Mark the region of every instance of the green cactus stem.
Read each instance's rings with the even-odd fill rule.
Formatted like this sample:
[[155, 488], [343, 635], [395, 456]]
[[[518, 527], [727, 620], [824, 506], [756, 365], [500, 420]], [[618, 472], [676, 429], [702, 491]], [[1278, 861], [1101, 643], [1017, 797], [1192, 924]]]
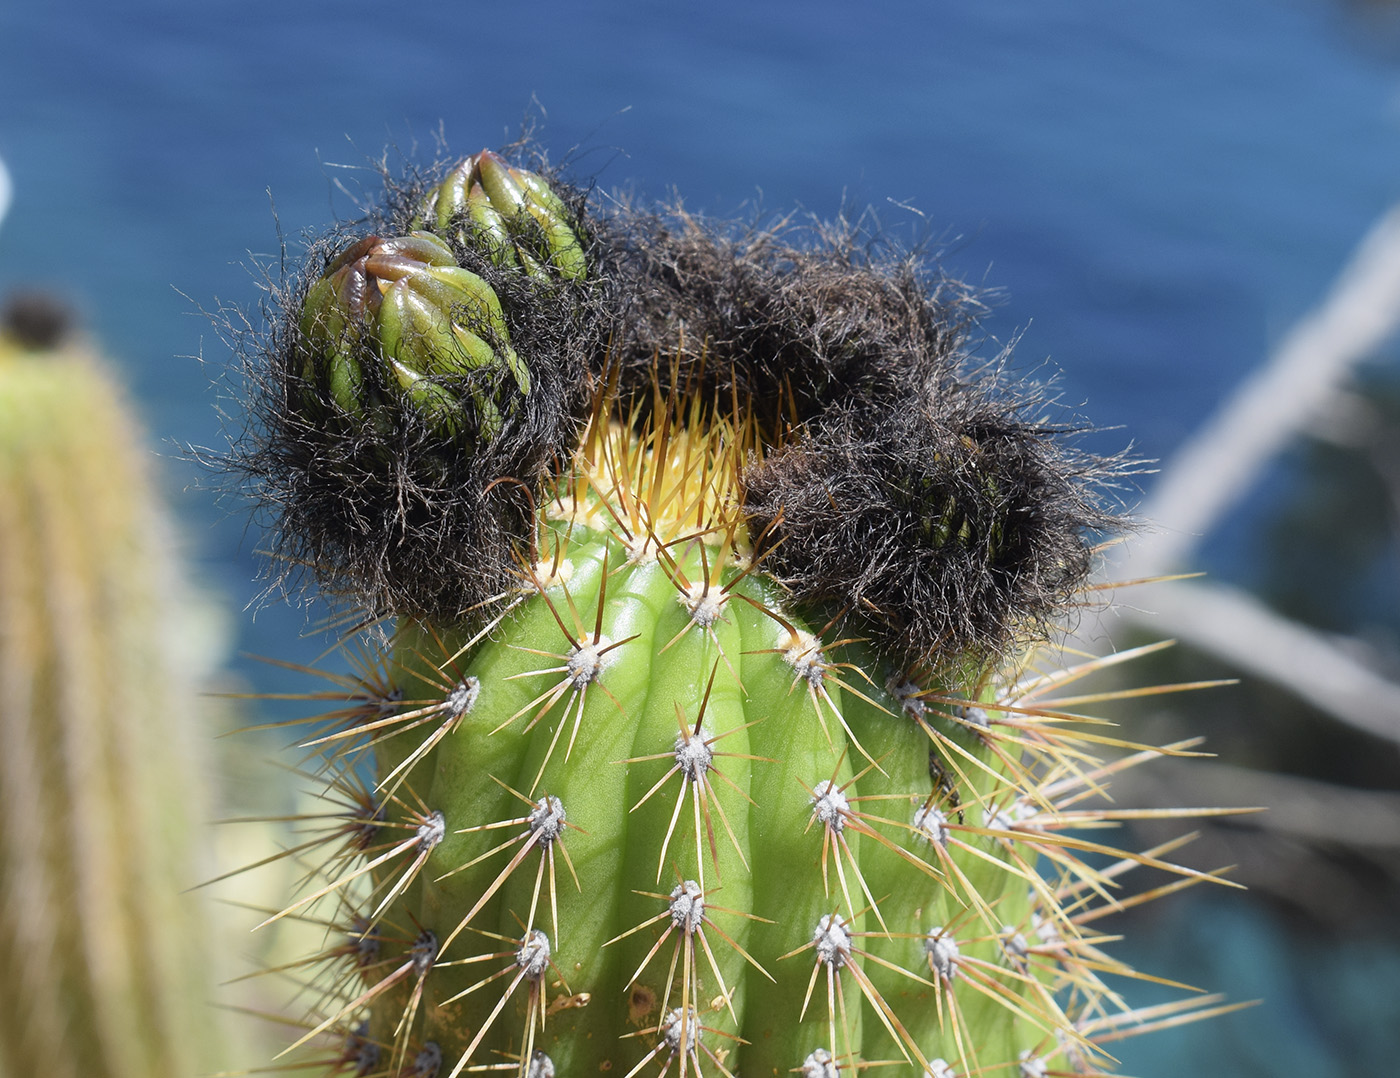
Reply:
[[199, 879], [200, 757], [189, 723], [197, 698], [176, 657], [170, 540], [151, 488], [145, 452], [120, 392], [98, 359], [79, 347], [0, 331], [0, 986], [0, 1075], [10, 1078], [43, 1074], [76, 1078], [186, 1078], [220, 1062], [205, 918], [199, 902], [181, 892]]

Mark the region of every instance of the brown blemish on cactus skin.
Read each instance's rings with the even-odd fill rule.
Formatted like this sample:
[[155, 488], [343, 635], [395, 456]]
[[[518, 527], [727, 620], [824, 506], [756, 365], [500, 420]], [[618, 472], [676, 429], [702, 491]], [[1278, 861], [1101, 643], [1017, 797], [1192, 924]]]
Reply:
[[568, 1010], [587, 1007], [592, 1000], [592, 994], [587, 992], [580, 992], [556, 996], [549, 1004], [545, 1011], [546, 1016], [553, 1015]]
[[641, 1026], [646, 1024], [651, 1014], [656, 1010], [658, 1003], [656, 993], [649, 985], [639, 984], [633, 987], [629, 999], [628, 1021], [635, 1026]]

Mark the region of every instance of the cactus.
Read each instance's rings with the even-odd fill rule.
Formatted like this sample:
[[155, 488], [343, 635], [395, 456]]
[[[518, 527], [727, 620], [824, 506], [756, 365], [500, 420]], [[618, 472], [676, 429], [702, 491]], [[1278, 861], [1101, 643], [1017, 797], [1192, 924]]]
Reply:
[[210, 1006], [209, 943], [201, 907], [181, 891], [200, 878], [198, 746], [188, 723], [196, 702], [189, 677], [178, 661], [168, 534], [151, 486], [144, 446], [116, 385], [90, 350], [64, 337], [51, 301], [15, 298], [0, 334], [0, 775], [0, 977], [7, 1005], [0, 1009], [0, 1076], [49, 1075], [96, 1078], [183, 1078], [218, 1061], [218, 1013]]
[[[1097, 487], [1121, 466], [1074, 451], [1029, 390], [968, 360], [963, 326], [974, 310], [948, 285], [933, 289], [912, 261], [861, 257], [848, 233], [812, 245], [626, 209], [584, 222], [579, 198], [553, 178], [528, 182], [588, 266], [559, 281], [464, 222], [462, 193], [504, 166], [483, 153], [369, 222], [376, 235], [425, 225], [502, 295], [503, 340], [550, 339], [549, 326], [577, 327], [569, 349], [519, 348], [518, 407], [487, 423], [462, 394], [414, 403], [377, 429], [359, 380], [308, 376], [302, 355], [352, 355], [359, 371], [403, 359], [392, 343], [325, 316], [326, 283], [381, 239], [314, 251], [308, 285], [287, 287], [280, 329], [251, 345], [255, 421], [234, 457], [277, 516], [279, 550], [314, 571], [325, 592], [362, 610], [348, 674], [331, 674], [333, 707], [300, 742], [325, 765], [327, 808], [296, 854], [308, 857], [306, 890], [266, 920], [305, 919], [334, 938], [304, 964], [319, 993], [288, 1053], [329, 1046], [328, 1074], [421, 1076], [515, 1069], [523, 1076], [667, 1073], [831, 1076], [878, 1064], [916, 1075], [1104, 1073], [1111, 1039], [1211, 1012], [1214, 998], [1134, 1012], [1101, 975], [1133, 973], [1103, 953], [1091, 926], [1138, 864], [1208, 880], [1167, 860], [1168, 848], [1128, 854], [1090, 835], [1136, 814], [1087, 805], [1120, 769], [1168, 751], [1131, 744], [1078, 712], [1093, 696], [1071, 687], [1109, 662], [1082, 658], [1057, 667], [1045, 636], [1083, 595], [1094, 537], [1112, 524]], [[421, 371], [456, 353], [442, 329], [422, 336]], [[332, 407], [345, 423], [314, 422]]]

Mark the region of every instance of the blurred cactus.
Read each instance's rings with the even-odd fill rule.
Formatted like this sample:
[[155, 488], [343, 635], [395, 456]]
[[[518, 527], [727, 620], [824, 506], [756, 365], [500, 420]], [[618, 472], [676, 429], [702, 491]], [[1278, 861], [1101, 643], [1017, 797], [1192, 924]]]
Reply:
[[170, 540], [151, 488], [145, 451], [119, 390], [95, 355], [67, 341], [53, 305], [27, 299], [13, 304], [0, 332], [0, 987], [0, 1074], [6, 1078], [188, 1078], [219, 1058], [202, 909], [181, 891], [199, 878], [199, 752], [189, 722], [195, 706], [188, 673], [176, 664]]

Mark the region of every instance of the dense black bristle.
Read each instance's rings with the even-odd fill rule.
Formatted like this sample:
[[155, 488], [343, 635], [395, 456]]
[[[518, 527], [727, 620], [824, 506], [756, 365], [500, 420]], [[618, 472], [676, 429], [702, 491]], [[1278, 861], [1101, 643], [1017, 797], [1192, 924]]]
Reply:
[[771, 435], [788, 419], [805, 420], [839, 400], [891, 401], [907, 396], [908, 387], [941, 375], [968, 321], [980, 313], [980, 306], [964, 286], [938, 275], [914, 256], [892, 250], [879, 233], [846, 221], [745, 227], [696, 217], [680, 212], [648, 213], [624, 206], [614, 222], [614, 242], [625, 244], [624, 278], [633, 283], [630, 309], [612, 355], [625, 382], [647, 383], [654, 355], [664, 356], [685, 385], [721, 402], [736, 396], [754, 407]]
[[[626, 242], [634, 299], [615, 354], [625, 384], [671, 377], [723, 405], [735, 396], [754, 412], [768, 452], [745, 475], [742, 497], [752, 536], [763, 536], [764, 567], [787, 585], [798, 602], [846, 611], [879, 647], [910, 663], [975, 652], [989, 658], [1048, 627], [1065, 609], [1089, 571], [1088, 543], [1114, 520], [1100, 499], [1100, 484], [1122, 466], [1072, 449], [1066, 427], [1045, 421], [1040, 391], [1009, 376], [1002, 365], [974, 369], [967, 345], [968, 331], [985, 309], [974, 294], [873, 232], [847, 223], [744, 228], [675, 213], [633, 214], [613, 231]], [[654, 372], [656, 354], [669, 360]]]
[[1048, 425], [1030, 411], [1036, 400], [1008, 396], [1006, 379], [985, 374], [963, 380], [951, 375], [891, 402], [855, 400], [834, 406], [808, 424], [798, 437], [746, 471], [743, 495], [752, 535], [762, 536], [763, 567], [790, 588], [795, 601], [843, 611], [878, 648], [904, 664], [996, 657], [1030, 636], [1041, 636], [1067, 608], [1090, 570], [1089, 542], [1115, 521], [1100, 501], [1101, 483], [1115, 471], [1112, 462], [1077, 452], [1066, 442], [1067, 431]]
[[448, 241], [459, 264], [484, 278], [500, 297], [512, 346], [529, 367], [532, 391], [520, 399], [502, 371], [479, 369], [460, 375], [456, 400], [475, 390], [493, 400], [514, 401], [498, 434], [473, 432], [470, 410], [450, 437], [402, 407], [353, 416], [327, 403], [313, 407], [299, 320], [308, 288], [346, 245], [364, 234], [403, 235], [450, 162], [386, 181], [382, 207], [310, 245], [305, 269], [271, 288], [270, 330], [243, 336], [247, 375], [254, 389], [249, 430], [235, 450], [233, 469], [252, 479], [270, 520], [281, 566], [310, 568], [322, 591], [373, 611], [454, 621], [510, 586], [550, 480], [567, 464], [597, 392], [614, 385], [625, 413], [642, 420], [655, 393], [692, 395], [726, 414], [737, 406], [764, 448], [746, 470], [740, 494], [752, 537], [762, 536], [763, 566], [790, 588], [797, 602], [846, 613], [882, 649], [909, 663], [974, 652], [990, 658], [1057, 619], [1085, 579], [1091, 538], [1113, 521], [1098, 498], [1098, 485], [1117, 465], [1073, 450], [1065, 428], [1045, 421], [1040, 397], [995, 366], [974, 370], [965, 342], [983, 307], [968, 289], [891, 246], [876, 229], [846, 222], [743, 226], [615, 201], [606, 213], [591, 213], [589, 190], [569, 185], [523, 144], [511, 156], [543, 174], [567, 206], [589, 265], [585, 281], [546, 279], [496, 264], [462, 221]]

